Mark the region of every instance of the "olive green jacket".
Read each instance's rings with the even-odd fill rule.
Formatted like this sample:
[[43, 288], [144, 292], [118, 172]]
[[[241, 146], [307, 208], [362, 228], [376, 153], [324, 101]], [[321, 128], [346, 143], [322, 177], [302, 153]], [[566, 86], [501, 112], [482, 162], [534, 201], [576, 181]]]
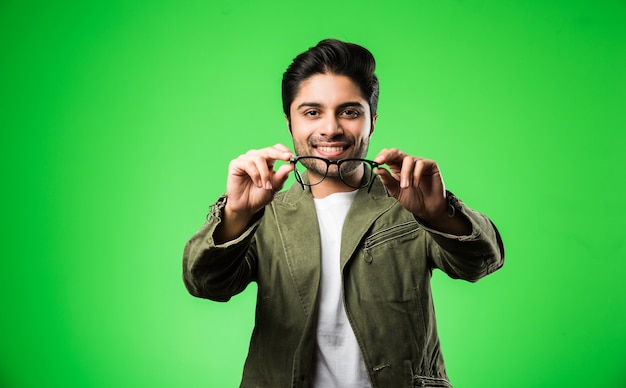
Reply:
[[[451, 204], [471, 221], [473, 230], [470, 236], [459, 237], [436, 232], [421, 224], [391, 196], [377, 179], [369, 193], [366, 188], [359, 191], [346, 218], [342, 234], [341, 265], [345, 310], [361, 349], [364, 361], [373, 387], [449, 386], [437, 332], [430, 283], [432, 268], [439, 268], [453, 278], [475, 281], [501, 267], [504, 259], [503, 245], [497, 230], [485, 216], [471, 210], [451, 195]], [[275, 199], [264, 209], [246, 232], [236, 240], [218, 246], [214, 243], [212, 235], [220, 220], [220, 211], [224, 204], [224, 196], [213, 207], [209, 220], [189, 241], [184, 250], [183, 277], [186, 287], [192, 295], [217, 301], [227, 301], [253, 281], [258, 283], [258, 291], [255, 325], [241, 383], [242, 387], [309, 387], [314, 348], [321, 251], [317, 218], [310, 190], [295, 184], [289, 190], [277, 194]]]

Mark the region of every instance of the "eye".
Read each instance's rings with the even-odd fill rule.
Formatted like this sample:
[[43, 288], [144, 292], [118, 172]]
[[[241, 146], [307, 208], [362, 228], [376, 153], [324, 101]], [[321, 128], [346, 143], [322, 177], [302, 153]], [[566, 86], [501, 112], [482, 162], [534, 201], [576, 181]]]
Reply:
[[319, 112], [316, 110], [308, 110], [304, 112], [304, 116], [311, 117], [315, 117], [319, 116]]
[[341, 117], [354, 118], [355, 118], [359, 117], [361, 113], [357, 110], [353, 109], [344, 109], [340, 114]]

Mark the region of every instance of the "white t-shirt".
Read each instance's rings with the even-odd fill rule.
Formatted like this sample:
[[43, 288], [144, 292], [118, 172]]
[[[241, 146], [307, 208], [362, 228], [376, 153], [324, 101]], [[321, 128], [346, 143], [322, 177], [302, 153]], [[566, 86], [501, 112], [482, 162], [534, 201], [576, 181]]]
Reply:
[[328, 388], [356, 388], [371, 387], [359, 346], [347, 318], [343, 302], [340, 261], [341, 238], [343, 225], [349, 209], [356, 195], [357, 191], [345, 193], [335, 193], [321, 199], [314, 199], [320, 228], [321, 242], [321, 278], [319, 298], [319, 312], [317, 324], [317, 343], [313, 379], [313, 387]]

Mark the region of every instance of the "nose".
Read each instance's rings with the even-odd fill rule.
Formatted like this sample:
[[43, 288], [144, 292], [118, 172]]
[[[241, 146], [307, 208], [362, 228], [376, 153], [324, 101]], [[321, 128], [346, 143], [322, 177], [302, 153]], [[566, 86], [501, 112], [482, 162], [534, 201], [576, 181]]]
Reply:
[[321, 131], [321, 135], [331, 138], [338, 135], [343, 134], [343, 130], [341, 126], [340, 121], [333, 115], [328, 115], [324, 120], [322, 124], [320, 129]]

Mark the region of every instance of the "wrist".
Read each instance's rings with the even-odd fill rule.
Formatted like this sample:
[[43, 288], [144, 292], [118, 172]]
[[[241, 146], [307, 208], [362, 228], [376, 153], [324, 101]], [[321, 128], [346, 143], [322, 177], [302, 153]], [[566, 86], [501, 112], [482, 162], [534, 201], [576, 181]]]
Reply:
[[446, 189], [445, 207], [427, 218], [418, 218], [424, 222], [424, 224], [435, 230], [445, 233], [461, 236], [462, 235], [469, 235], [472, 231], [472, 225], [468, 218], [464, 216], [460, 210], [461, 208], [460, 202], [454, 194], [447, 190]]
[[232, 209], [232, 205], [229, 205], [227, 195], [222, 195], [212, 208], [211, 213], [212, 215], [217, 217], [221, 220], [214, 233], [214, 241], [218, 244], [233, 240], [237, 238], [244, 233], [253, 218], [254, 214], [248, 215], [248, 212], [240, 212]]
[[255, 213], [251, 213], [246, 211], [240, 211], [233, 209], [227, 202], [223, 209], [221, 214], [222, 222], [226, 222], [234, 226], [240, 226], [245, 228], [250, 222], [254, 216]]

